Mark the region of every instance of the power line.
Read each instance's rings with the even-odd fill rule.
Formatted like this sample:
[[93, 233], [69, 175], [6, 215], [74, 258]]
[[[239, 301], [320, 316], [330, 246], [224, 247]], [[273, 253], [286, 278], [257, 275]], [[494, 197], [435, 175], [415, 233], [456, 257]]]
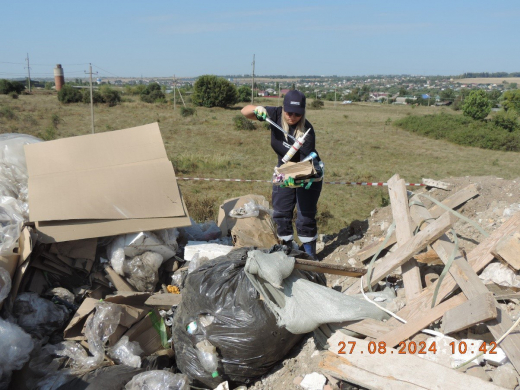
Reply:
[[100, 70], [105, 72], [111, 75], [116, 77], [120, 78], [122, 77], [115, 74], [105, 70], [106, 69], [102, 69], [101, 67], [94, 65], [93, 65], [95, 68], [100, 69]]

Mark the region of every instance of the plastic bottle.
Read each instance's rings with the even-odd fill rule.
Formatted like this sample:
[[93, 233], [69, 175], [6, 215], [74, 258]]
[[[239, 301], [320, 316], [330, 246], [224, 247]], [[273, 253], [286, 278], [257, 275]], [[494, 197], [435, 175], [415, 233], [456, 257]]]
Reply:
[[196, 344], [197, 352], [197, 356], [205, 371], [211, 374], [211, 375], [214, 378], [220, 375], [217, 370], [218, 366], [218, 358], [217, 354], [216, 349], [208, 340], [203, 340]]
[[303, 144], [305, 140], [306, 135], [308, 134], [311, 129], [309, 128], [306, 133], [296, 140], [284, 157], [282, 159], [283, 163], [287, 163], [301, 147]]
[[302, 162], [308, 161], [317, 157], [317, 153], [315, 152], [311, 152], [310, 154], [301, 161]]

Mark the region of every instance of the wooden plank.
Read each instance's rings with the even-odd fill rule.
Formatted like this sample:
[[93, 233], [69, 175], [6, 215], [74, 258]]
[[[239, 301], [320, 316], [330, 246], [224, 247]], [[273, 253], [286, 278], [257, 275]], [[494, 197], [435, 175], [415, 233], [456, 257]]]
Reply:
[[423, 329], [428, 327], [433, 322], [437, 320], [450, 310], [457, 307], [467, 301], [463, 294], [460, 294], [449, 299], [434, 307], [424, 311], [421, 315], [413, 318], [413, 319], [378, 338], [375, 342], [385, 342], [387, 346], [396, 346], [400, 342], [409, 338]]
[[[445, 199], [441, 203], [453, 209], [454, 209], [461, 205], [467, 201], [478, 195], [478, 192], [475, 184], [471, 184]], [[378, 250], [385, 238], [381, 237], [380, 239], [366, 246], [356, 253], [355, 257], [360, 261], [364, 261], [374, 256], [374, 255]], [[435, 204], [429, 211], [433, 216], [438, 217], [445, 211], [440, 207]], [[384, 249], [387, 249], [398, 241], [394, 232], [391, 236]]]
[[422, 183], [429, 187], [433, 187], [442, 189], [447, 190], [449, 189], [450, 185], [451, 184], [447, 183], [431, 179], [426, 178], [422, 178]]
[[414, 257], [418, 263], [422, 263], [432, 265], [442, 265], [444, 264], [437, 254], [434, 250], [430, 250], [426, 252], [419, 254], [415, 256]]
[[363, 320], [350, 324], [344, 327], [346, 329], [360, 334], [368, 337], [377, 338], [391, 331], [395, 327], [390, 325], [386, 322], [379, 321], [371, 318], [368, 318]]
[[[335, 377], [369, 389], [429, 389], [433, 390], [466, 388], [484, 390], [498, 390], [502, 388], [492, 383], [460, 372], [423, 358], [410, 354], [400, 354], [398, 350], [387, 346], [385, 350], [379, 348], [377, 344], [375, 353], [369, 353], [369, 349], [373, 351], [373, 344], [369, 347], [369, 342], [348, 336], [338, 331], [328, 341], [330, 353], [324, 353], [320, 368], [325, 372]], [[343, 344], [345, 345], [344, 354], [338, 353]], [[355, 346], [351, 353], [352, 345]]]
[[295, 259], [295, 269], [310, 271], [314, 272], [331, 274], [347, 276], [358, 277], [366, 274], [367, 270], [362, 268], [358, 268], [347, 266], [330, 264], [317, 262], [315, 261], [299, 259]]
[[520, 270], [520, 231], [517, 231], [511, 234], [505, 236], [500, 240], [498, 242], [492, 252], [493, 255], [504, 262], [512, 267], [516, 271]]
[[[441, 203], [452, 209], [456, 208], [462, 204], [475, 197], [478, 196], [478, 192], [476, 184], [470, 184], [461, 190], [445, 199]], [[443, 214], [445, 211], [443, 208], [435, 204], [432, 208], [428, 209], [429, 213], [435, 218], [436, 218]]]
[[[388, 188], [393, 217], [396, 224], [396, 235], [398, 247], [404, 246], [413, 236], [413, 231], [414, 227], [410, 216], [410, 212], [408, 204], [408, 199], [405, 181], [396, 174], [388, 180]], [[416, 260], [411, 258], [402, 265], [402, 274], [405, 291], [406, 299], [410, 300], [417, 296], [422, 290], [421, 276]]]
[[[389, 254], [374, 268], [370, 282], [373, 286], [374, 285], [388, 275], [396, 268], [400, 266], [423, 248], [437, 239], [445, 232], [449, 229], [456, 219], [451, 213], [446, 213], [429, 225], [406, 243], [394, 252]], [[347, 295], [355, 294], [360, 292], [360, 281], [357, 281], [346, 290]], [[367, 276], [362, 276], [364, 288], [367, 288], [368, 284]]]
[[443, 318], [443, 330], [445, 334], [456, 332], [470, 327], [476, 324], [488, 321], [497, 317], [497, 311], [495, 301], [491, 292], [479, 295], [470, 299], [459, 306], [447, 311]]
[[145, 305], [150, 306], [157, 307], [155, 308], [167, 310], [172, 308], [172, 306], [177, 306], [181, 303], [182, 299], [182, 294], [163, 293], [161, 294], [153, 294], [145, 301]]
[[[480, 271], [494, 259], [491, 250], [503, 236], [512, 233], [520, 227], [520, 213], [516, 213], [476, 247], [468, 254], [468, 262], [475, 273]], [[397, 315], [407, 320], [412, 319], [430, 306], [434, 289], [425, 289], [420, 295], [397, 313]], [[501, 342], [501, 346], [506, 354], [513, 364], [517, 371], [520, 371], [520, 333], [513, 332]], [[513, 324], [513, 322], [507, 313], [497, 305], [497, 318], [486, 323], [490, 331], [496, 339], [503, 335]], [[457, 285], [453, 278], [447, 275], [442, 284], [439, 290], [438, 297], [439, 302], [455, 289]], [[398, 322], [394, 319], [391, 319], [387, 322]], [[471, 285], [469, 287], [465, 289], [470, 291]]]

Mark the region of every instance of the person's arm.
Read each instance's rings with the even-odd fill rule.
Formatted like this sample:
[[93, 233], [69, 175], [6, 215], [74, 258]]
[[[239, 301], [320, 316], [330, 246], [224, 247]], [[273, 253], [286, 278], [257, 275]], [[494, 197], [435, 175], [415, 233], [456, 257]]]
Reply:
[[248, 105], [241, 110], [241, 112], [246, 118], [251, 119], [264, 120], [267, 115], [266, 109], [262, 106]]

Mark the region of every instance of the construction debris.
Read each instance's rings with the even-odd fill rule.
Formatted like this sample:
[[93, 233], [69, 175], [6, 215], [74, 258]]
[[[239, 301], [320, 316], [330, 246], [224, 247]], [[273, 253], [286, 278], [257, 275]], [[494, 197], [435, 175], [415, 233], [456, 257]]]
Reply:
[[453, 388], [470, 386], [479, 389], [516, 388], [520, 369], [520, 288], [518, 248], [520, 226], [519, 183], [489, 178], [437, 180], [423, 179], [427, 187], [411, 194], [397, 174], [387, 182], [391, 206], [374, 211], [367, 223], [357, 223], [321, 243], [323, 262], [309, 261], [305, 253], [280, 245], [266, 198], [251, 194], [223, 202], [217, 222], [194, 223], [189, 217], [165, 151], [157, 123], [131, 129], [46, 142], [20, 135], [0, 135], [0, 305], [0, 347], [5, 352], [0, 360], [0, 388], [78, 388], [78, 383], [117, 388], [186, 389], [190, 387], [230, 389], [302, 388], [318, 390], [360, 386], [366, 388]]

